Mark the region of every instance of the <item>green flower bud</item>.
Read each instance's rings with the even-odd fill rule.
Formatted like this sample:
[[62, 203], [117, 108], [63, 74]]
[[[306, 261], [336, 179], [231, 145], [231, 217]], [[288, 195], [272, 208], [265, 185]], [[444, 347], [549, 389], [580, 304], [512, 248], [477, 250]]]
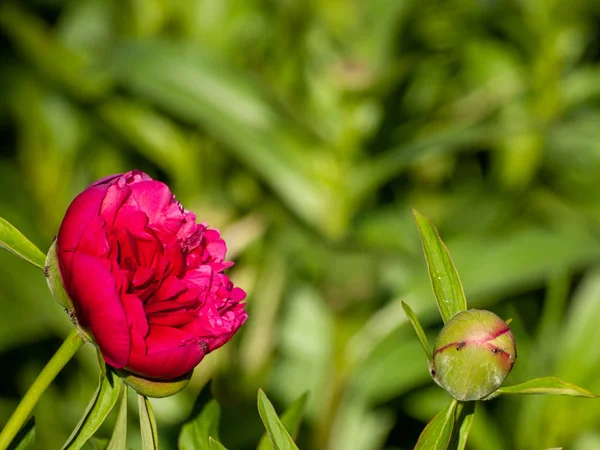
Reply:
[[457, 313], [448, 321], [438, 336], [435, 346], [431, 374], [435, 381], [459, 401], [469, 401], [480, 400], [498, 389], [510, 372], [517, 357], [516, 348], [513, 335], [508, 326], [501, 318], [489, 311], [473, 309]]

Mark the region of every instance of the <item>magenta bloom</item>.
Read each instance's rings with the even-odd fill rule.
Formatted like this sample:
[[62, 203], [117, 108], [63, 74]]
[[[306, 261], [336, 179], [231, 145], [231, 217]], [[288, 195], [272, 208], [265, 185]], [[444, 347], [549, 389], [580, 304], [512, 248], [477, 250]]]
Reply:
[[72, 301], [78, 324], [90, 333], [108, 364], [117, 369], [124, 369], [145, 377], [159, 379], [172, 379], [190, 372], [207, 354], [228, 342], [248, 317], [242, 302], [246, 295], [242, 289], [235, 287], [222, 271], [234, 264], [225, 260], [226, 246], [218, 231], [196, 223], [196, 217], [179, 204], [165, 184], [151, 179], [147, 174], [135, 170], [124, 174], [107, 177], [91, 185], [72, 202], [60, 227], [57, 243], [57, 258], [65, 289]]

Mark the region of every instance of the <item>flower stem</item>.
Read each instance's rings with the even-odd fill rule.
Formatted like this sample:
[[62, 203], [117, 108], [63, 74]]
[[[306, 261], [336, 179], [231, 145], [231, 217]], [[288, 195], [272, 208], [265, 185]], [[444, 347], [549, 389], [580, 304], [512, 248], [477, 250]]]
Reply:
[[79, 335], [76, 328], [74, 328], [54, 355], [40, 373], [27, 392], [8, 421], [0, 434], [0, 450], [6, 450], [21, 428], [29, 418], [33, 409], [46, 389], [71, 358], [82, 345], [84, 341]]

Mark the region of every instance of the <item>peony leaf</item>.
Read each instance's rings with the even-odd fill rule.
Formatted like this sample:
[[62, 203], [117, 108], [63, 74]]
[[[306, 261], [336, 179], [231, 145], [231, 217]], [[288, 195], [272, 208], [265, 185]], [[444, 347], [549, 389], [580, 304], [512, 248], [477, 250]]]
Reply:
[[155, 418], [152, 409], [152, 407], [147, 397], [138, 394], [138, 403], [140, 422], [140, 427], [142, 439], [142, 450], [158, 450], [158, 436]]
[[465, 449], [468, 436], [474, 417], [476, 402], [459, 402], [455, 414], [456, 418], [455, 423], [455, 434], [454, 438], [457, 443], [453, 449], [458, 450], [463, 450]]
[[227, 450], [223, 445], [211, 437], [210, 436], [208, 440], [209, 446], [209, 450]]
[[433, 290], [440, 313], [444, 322], [446, 322], [456, 313], [467, 309], [467, 304], [466, 299], [458, 273], [453, 263], [447, 248], [441, 239], [437, 230], [430, 220], [412, 208], [413, 217], [418, 228], [428, 268], [429, 275]]
[[18, 256], [35, 266], [44, 269], [45, 259], [45, 255], [32, 243], [16, 228], [6, 220], [0, 217], [0, 247], [1, 247]]
[[[291, 405], [287, 409], [281, 416], [281, 421], [286, 429], [293, 439], [296, 437], [299, 428], [306, 403], [308, 397], [308, 393], [304, 393]], [[257, 450], [271, 450], [272, 446], [268, 434], [264, 434], [261, 439], [257, 448]]]
[[522, 395], [529, 394], [540, 394], [555, 395], [572, 396], [590, 398], [596, 398], [599, 396], [579, 386], [564, 381], [555, 377], [543, 377], [530, 380], [517, 385], [504, 387], [499, 388], [494, 394], [497, 395], [503, 394], [507, 395], [512, 394], [518, 394]]
[[446, 450], [451, 442], [455, 418], [455, 413], [458, 401], [453, 399], [449, 405], [435, 416], [429, 423], [422, 432], [416, 445], [414, 450]]
[[407, 317], [411, 323], [422, 345], [428, 360], [430, 367], [433, 362], [433, 355], [426, 336], [424, 331], [416, 315], [410, 307], [410, 306], [403, 301], [401, 303]]
[[260, 416], [264, 424], [272, 443], [274, 450], [283, 450], [298, 449], [285, 427], [277, 415], [273, 406], [262, 389], [259, 389], [258, 396], [258, 407]]
[[121, 402], [117, 419], [113, 433], [106, 450], [125, 450], [127, 447], [126, 443], [127, 439], [127, 384], [122, 387]]
[[201, 412], [192, 420], [183, 425], [178, 442], [180, 450], [207, 450], [210, 448], [209, 441], [209, 436], [218, 439], [218, 431], [220, 416], [220, 407], [216, 400], [212, 399], [204, 407]]
[[92, 436], [102, 424], [118, 400], [122, 383], [121, 379], [115, 376], [111, 371], [107, 371], [106, 375], [100, 375], [100, 383], [82, 418], [76, 428], [63, 446], [61, 450], [76, 450], [81, 448]]
[[31, 417], [22, 428], [21, 428], [9, 447], [8, 450], [29, 450], [33, 445], [35, 441], [36, 433], [35, 418]]

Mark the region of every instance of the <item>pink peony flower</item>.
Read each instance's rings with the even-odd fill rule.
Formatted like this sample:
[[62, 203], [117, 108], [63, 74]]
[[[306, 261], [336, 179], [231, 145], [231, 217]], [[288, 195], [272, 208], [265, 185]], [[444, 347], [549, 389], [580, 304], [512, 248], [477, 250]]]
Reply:
[[107, 363], [117, 369], [124, 369], [144, 377], [169, 380], [190, 372], [207, 354], [228, 342], [248, 317], [242, 302], [246, 295], [243, 290], [234, 286], [223, 271], [234, 264], [225, 260], [226, 246], [218, 231], [196, 223], [196, 217], [179, 204], [165, 184], [151, 179], [147, 174], [135, 170], [125, 174], [110, 176], [96, 182], [75, 198], [67, 211], [59, 231], [56, 252], [64, 287], [73, 304], [75, 317], [79, 325], [90, 333]]

